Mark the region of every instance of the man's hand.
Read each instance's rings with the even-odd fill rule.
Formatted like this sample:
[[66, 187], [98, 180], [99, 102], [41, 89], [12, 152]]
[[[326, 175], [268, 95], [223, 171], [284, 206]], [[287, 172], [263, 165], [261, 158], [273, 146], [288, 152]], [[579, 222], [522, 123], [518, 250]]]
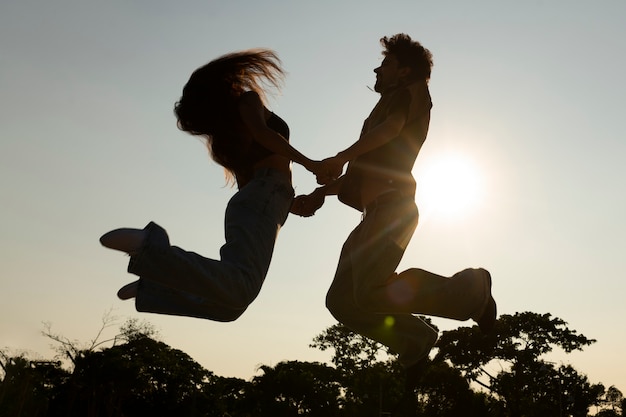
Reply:
[[322, 185], [327, 184], [335, 180], [340, 177], [343, 171], [343, 167], [346, 161], [338, 155], [336, 156], [327, 158], [321, 161], [317, 170], [315, 173], [317, 182]]
[[308, 217], [313, 216], [318, 209], [324, 204], [325, 200], [325, 195], [322, 189], [318, 188], [309, 195], [301, 195], [296, 197], [293, 202], [290, 211], [292, 213], [304, 217]]

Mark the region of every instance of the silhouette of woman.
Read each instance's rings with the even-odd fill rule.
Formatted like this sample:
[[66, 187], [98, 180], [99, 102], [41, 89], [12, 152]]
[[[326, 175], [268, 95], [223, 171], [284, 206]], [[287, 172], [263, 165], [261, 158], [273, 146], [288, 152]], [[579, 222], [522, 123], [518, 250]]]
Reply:
[[265, 107], [263, 86], [278, 89], [284, 76], [280, 61], [275, 52], [267, 49], [254, 49], [226, 54], [193, 71], [174, 110], [180, 129], [205, 140], [213, 160], [224, 167], [230, 183], [236, 182], [238, 190], [229, 201], [225, 213], [225, 243], [220, 250], [220, 260], [210, 259], [171, 245], [166, 231], [152, 221], [143, 229], [120, 228], [105, 234], [99, 239], [103, 246], [128, 253], [130, 257], [128, 271], [140, 279], [123, 287], [117, 292], [120, 299], [135, 299], [136, 311], [203, 318], [219, 321], [232, 321], [237, 319], [257, 296], [267, 274], [278, 232], [288, 216], [294, 195], [291, 180], [290, 160], [315, 173], [320, 163], [304, 156], [289, 144], [289, 127], [283, 120]]

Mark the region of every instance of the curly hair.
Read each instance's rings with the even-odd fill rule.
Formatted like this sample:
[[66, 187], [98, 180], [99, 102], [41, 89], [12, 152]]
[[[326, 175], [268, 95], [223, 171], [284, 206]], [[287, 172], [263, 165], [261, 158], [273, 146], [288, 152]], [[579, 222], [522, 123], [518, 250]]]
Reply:
[[267, 49], [251, 49], [224, 55], [195, 70], [184, 87], [181, 98], [176, 103], [174, 108], [178, 129], [204, 138], [212, 159], [226, 169], [227, 176], [231, 177], [245, 170], [246, 160], [241, 151], [250, 140], [242, 136], [238, 127], [241, 123], [236, 101], [245, 91], [255, 91], [263, 100], [266, 96], [264, 87], [279, 90], [284, 76], [280, 60], [274, 51]]
[[409, 35], [402, 33], [389, 37], [384, 37], [379, 40], [384, 49], [382, 53], [384, 56], [391, 55], [395, 56], [401, 66], [408, 66], [411, 70], [410, 79], [417, 80], [423, 80], [427, 81], [430, 79], [433, 62], [433, 58], [431, 52], [416, 41], [413, 41]]

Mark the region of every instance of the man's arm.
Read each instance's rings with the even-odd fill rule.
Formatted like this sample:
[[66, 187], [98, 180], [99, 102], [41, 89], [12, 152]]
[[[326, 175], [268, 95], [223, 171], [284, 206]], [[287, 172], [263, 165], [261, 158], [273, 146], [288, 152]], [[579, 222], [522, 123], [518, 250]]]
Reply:
[[327, 175], [322, 177], [318, 175], [318, 183], [323, 184], [342, 174], [344, 164], [354, 159], [363, 154], [382, 146], [399, 135], [407, 121], [407, 113], [410, 102], [410, 96], [408, 91], [403, 93], [391, 103], [390, 110], [385, 120], [363, 135], [353, 144], [333, 157], [327, 158], [322, 161], [322, 167], [319, 171]]
[[406, 115], [400, 112], [396, 112], [389, 115], [384, 122], [375, 127], [367, 133], [361, 136], [358, 141], [343, 151], [339, 152], [335, 157], [344, 163], [385, 144], [400, 134], [406, 122]]
[[299, 195], [294, 200], [290, 212], [297, 215], [305, 217], [309, 217], [315, 214], [318, 209], [321, 208], [325, 201], [325, 197], [328, 195], [337, 195], [344, 177], [343, 176], [327, 184], [317, 188], [311, 193], [307, 195]]

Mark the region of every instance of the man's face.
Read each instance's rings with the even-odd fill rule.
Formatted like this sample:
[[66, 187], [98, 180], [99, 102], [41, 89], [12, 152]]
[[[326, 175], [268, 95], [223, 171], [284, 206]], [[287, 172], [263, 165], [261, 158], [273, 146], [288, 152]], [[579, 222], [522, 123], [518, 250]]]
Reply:
[[373, 89], [377, 92], [382, 93], [395, 86], [399, 83], [400, 79], [405, 75], [408, 70], [408, 67], [400, 67], [397, 58], [393, 55], [390, 54], [385, 57], [380, 66], [374, 69], [376, 76], [376, 82]]

